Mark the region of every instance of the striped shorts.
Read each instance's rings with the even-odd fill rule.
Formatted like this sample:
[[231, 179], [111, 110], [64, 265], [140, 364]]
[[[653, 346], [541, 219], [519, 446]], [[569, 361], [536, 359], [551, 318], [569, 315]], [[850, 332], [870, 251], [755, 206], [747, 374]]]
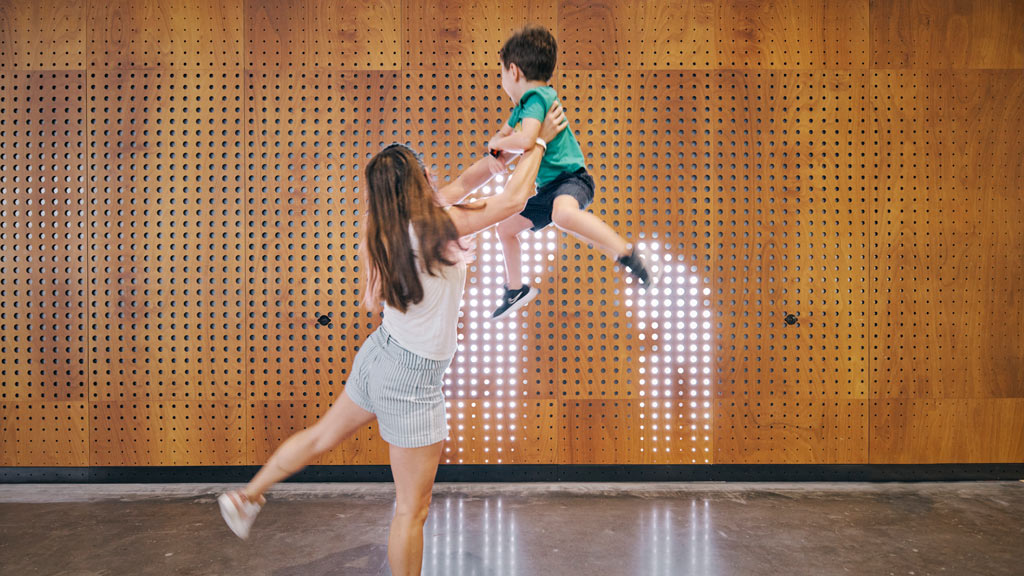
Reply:
[[448, 435], [444, 396], [442, 390], [444, 373], [452, 360], [433, 360], [422, 357], [400, 346], [383, 327], [378, 327], [363, 344], [354, 359], [346, 386], [346, 394], [359, 406], [376, 415], [381, 436], [390, 445], [407, 448], [425, 447], [444, 440]]

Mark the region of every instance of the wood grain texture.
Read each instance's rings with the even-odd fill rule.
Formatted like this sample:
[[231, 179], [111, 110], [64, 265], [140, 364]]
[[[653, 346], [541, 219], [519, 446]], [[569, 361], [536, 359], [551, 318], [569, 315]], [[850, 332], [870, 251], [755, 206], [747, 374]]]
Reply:
[[88, 67], [93, 68], [140, 68], [219, 69], [240, 70], [243, 66], [243, 54], [242, 3], [231, 0], [218, 0], [211, 2], [195, 0], [149, 0], [142, 2], [127, 0], [114, 0], [106, 1], [88, 0]]
[[640, 69], [705, 69], [715, 67], [715, 3], [707, 0], [685, 0], [625, 2], [609, 1], [564, 0], [559, 3], [558, 22], [559, 60], [563, 69], [635, 70]]
[[715, 41], [717, 49], [716, 67], [754, 69], [760, 68], [781, 69], [868, 69], [870, 64], [869, 43], [869, 0], [857, 0], [842, 2], [822, 2], [815, 0], [728, 0], [717, 4]]
[[934, 399], [909, 398], [876, 400], [871, 402], [870, 462], [876, 464], [996, 463], [1003, 462], [1020, 462], [1024, 446], [1024, 401], [1020, 398], [954, 399]]
[[84, 69], [86, 64], [87, 38], [86, 14], [88, 2], [84, 0], [18, 0], [5, 2], [0, 7], [0, 70], [16, 69], [33, 70], [53, 70]]
[[451, 2], [437, 3], [405, 2], [403, 6], [402, 15], [404, 24], [403, 41], [404, 48], [403, 67], [407, 69], [438, 68], [496, 69], [500, 61], [498, 53], [507, 37], [527, 24], [538, 24], [554, 30], [556, 26], [556, 4], [539, 0], [524, 0], [515, 4], [496, 0], [456, 0]]
[[1024, 5], [1015, 0], [871, 0], [870, 8], [871, 64], [873, 68], [934, 69], [983, 69], [1004, 68], [1019, 69], [1024, 67]]
[[720, 464], [779, 464], [860, 464], [869, 462], [868, 441], [869, 409], [867, 400], [762, 397], [739, 400], [721, 400], [716, 403], [714, 462]]
[[876, 72], [872, 98], [881, 155], [872, 207], [872, 394], [877, 397], [956, 398], [1020, 398], [1024, 393], [1024, 345], [1019, 337], [1024, 321], [1016, 286], [1024, 268], [1020, 258], [1024, 237], [1018, 224], [1024, 213], [1024, 202], [1019, 194], [1020, 168], [1009, 151], [1024, 145], [1024, 122], [1019, 115], [1008, 114], [1003, 102], [1021, 95], [1021, 74], [1001, 71], [907, 72]]
[[91, 464], [89, 406], [85, 401], [62, 402], [6, 401], [0, 404], [0, 466], [86, 466]]

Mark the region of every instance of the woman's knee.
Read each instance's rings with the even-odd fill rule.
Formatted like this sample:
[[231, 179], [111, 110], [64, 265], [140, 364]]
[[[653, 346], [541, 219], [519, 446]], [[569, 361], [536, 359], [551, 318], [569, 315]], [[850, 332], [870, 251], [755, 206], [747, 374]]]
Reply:
[[409, 522], [417, 522], [421, 524], [425, 523], [428, 515], [431, 501], [431, 497], [428, 493], [428, 496], [415, 498], [400, 498], [396, 504], [395, 517], [403, 519]]
[[338, 441], [336, 432], [323, 420], [307, 430], [310, 435], [310, 444], [314, 452], [318, 455], [324, 454], [334, 448]]

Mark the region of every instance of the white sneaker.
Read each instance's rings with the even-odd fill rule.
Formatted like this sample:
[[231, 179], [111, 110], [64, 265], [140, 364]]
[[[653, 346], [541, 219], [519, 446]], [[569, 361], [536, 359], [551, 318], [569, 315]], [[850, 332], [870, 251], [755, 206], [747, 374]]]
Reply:
[[241, 539], [247, 539], [251, 528], [262, 507], [261, 503], [251, 502], [239, 492], [230, 492], [219, 495], [218, 502], [222, 516], [230, 529]]

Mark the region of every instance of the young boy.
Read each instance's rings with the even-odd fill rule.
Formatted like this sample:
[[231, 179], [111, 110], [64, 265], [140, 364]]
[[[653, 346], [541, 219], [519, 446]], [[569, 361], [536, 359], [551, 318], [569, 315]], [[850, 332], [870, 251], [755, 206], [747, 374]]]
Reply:
[[[538, 231], [553, 223], [558, 227], [602, 249], [619, 263], [647, 289], [654, 281], [651, 271], [633, 247], [597, 216], [585, 210], [594, 199], [594, 181], [587, 172], [584, 157], [571, 128], [565, 130], [549, 143], [536, 180], [538, 191], [529, 201], [522, 212], [500, 223], [497, 228], [505, 260], [507, 283], [501, 303], [490, 317], [501, 318], [520, 308], [539, 294], [539, 290], [522, 282], [521, 247], [517, 235], [528, 228]], [[521, 152], [534, 146], [543, 120], [553, 102], [558, 99], [555, 90], [547, 85], [553, 74], [557, 55], [555, 38], [543, 27], [528, 26], [509, 38], [499, 52], [502, 68], [502, 86], [515, 105], [507, 122], [488, 144], [492, 151]]]

